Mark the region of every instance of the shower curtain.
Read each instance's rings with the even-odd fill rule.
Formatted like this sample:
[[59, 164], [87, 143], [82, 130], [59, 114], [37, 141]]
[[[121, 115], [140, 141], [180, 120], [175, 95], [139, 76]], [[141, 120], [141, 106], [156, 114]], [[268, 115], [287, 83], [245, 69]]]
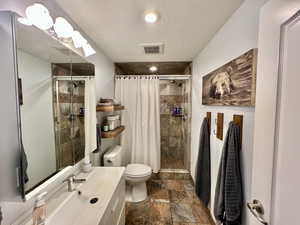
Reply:
[[122, 123], [126, 128], [122, 136], [121, 141], [124, 151], [125, 164], [130, 163], [140, 163], [148, 165], [152, 168], [154, 173], [158, 172], [160, 168], [160, 114], [159, 91], [159, 78], [156, 76], [146, 76], [139, 75], [135, 76], [116, 76], [115, 91], [115, 98], [121, 102], [126, 107], [122, 115]]
[[85, 79], [85, 92], [84, 96], [85, 100], [85, 156], [87, 156], [92, 152], [97, 149], [97, 141], [96, 126], [97, 122], [96, 115], [96, 107], [95, 80], [94, 78], [87, 78], [89, 79]]

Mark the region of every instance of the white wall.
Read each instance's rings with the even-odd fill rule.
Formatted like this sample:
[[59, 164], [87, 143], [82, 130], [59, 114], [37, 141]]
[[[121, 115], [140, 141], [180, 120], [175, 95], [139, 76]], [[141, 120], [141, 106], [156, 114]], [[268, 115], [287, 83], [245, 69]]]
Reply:
[[27, 172], [29, 177], [29, 181], [26, 185], [26, 189], [30, 188], [52, 174], [56, 171], [56, 159], [55, 146], [54, 125], [54, 121], [52, 109], [52, 86], [51, 63], [45, 61], [37, 57], [21, 51], [18, 51], [18, 69], [19, 75], [22, 80], [23, 98], [24, 103], [21, 107], [22, 135], [24, 148], [28, 159], [28, 167]]
[[97, 101], [101, 98], [99, 97], [106, 98], [110, 98], [114, 97], [114, 65], [112, 61], [103, 54], [102, 53], [98, 51], [96, 55], [92, 56], [88, 59], [91, 63], [95, 64], [95, 71], [96, 77], [95, 75], [96, 87], [96, 97]]
[[[91, 62], [95, 64], [95, 69], [96, 77], [95, 75], [96, 87], [96, 101], [99, 101], [100, 98], [113, 98], [114, 96], [114, 74], [115, 74], [113, 62], [100, 52], [99, 51], [96, 55], [92, 56], [89, 58], [90, 62]], [[101, 149], [100, 153], [101, 155], [112, 146], [119, 144], [119, 139], [115, 138], [116, 139], [102, 139], [101, 142]], [[97, 112], [97, 123], [102, 123], [104, 116], [105, 115], [101, 112]]]
[[[191, 166], [191, 171], [193, 178], [195, 175], [195, 166], [197, 158], [201, 123], [207, 112], [212, 112], [212, 129], [216, 129], [214, 121], [216, 117], [216, 113], [220, 112], [224, 113], [224, 138], [228, 127], [228, 123], [232, 120], [232, 114], [244, 114], [244, 120], [242, 157], [242, 166], [244, 183], [245, 201], [250, 199], [250, 194], [252, 162], [253, 142], [254, 116], [255, 107], [215, 107], [202, 105], [201, 92], [202, 94], [202, 76], [203, 76], [216, 69], [235, 58], [241, 55], [250, 49], [258, 47], [258, 40], [259, 10], [266, 1], [258, 0], [246, 0], [241, 6], [218, 32], [214, 37], [193, 61], [193, 78], [192, 101], [192, 133]], [[223, 143], [213, 135], [211, 137], [211, 167], [212, 183], [211, 198], [213, 203], [216, 181]], [[246, 220], [244, 224], [249, 224]]]

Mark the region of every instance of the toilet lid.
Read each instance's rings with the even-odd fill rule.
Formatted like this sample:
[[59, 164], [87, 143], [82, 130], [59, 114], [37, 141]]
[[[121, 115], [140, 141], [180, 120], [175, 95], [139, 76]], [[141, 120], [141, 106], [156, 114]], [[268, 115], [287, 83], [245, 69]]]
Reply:
[[148, 175], [152, 173], [152, 171], [151, 167], [148, 166], [143, 164], [129, 164], [126, 168], [125, 174], [129, 176], [133, 176], [137, 177], [139, 176]]

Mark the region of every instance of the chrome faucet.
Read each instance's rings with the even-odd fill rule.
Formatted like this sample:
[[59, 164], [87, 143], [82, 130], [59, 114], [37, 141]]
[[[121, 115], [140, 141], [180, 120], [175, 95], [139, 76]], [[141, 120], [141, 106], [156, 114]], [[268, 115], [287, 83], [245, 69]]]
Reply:
[[74, 186], [75, 183], [83, 183], [87, 180], [85, 179], [77, 179], [76, 180], [75, 175], [72, 175], [70, 176], [62, 182], [67, 182], [68, 188], [68, 192], [72, 192], [77, 190], [76, 189]]

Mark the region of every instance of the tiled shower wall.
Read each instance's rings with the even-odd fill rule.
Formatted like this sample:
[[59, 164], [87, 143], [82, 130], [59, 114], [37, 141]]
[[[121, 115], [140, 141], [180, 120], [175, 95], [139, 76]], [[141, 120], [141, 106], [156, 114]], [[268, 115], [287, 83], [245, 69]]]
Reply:
[[[160, 80], [160, 108], [161, 130], [161, 169], [189, 169], [190, 143], [190, 82], [187, 80]], [[172, 112], [175, 107], [182, 107], [184, 110], [184, 117], [177, 117], [172, 115]]]
[[80, 112], [80, 108], [84, 108], [84, 82], [82, 81], [54, 80], [54, 88], [53, 93], [55, 120], [56, 151], [57, 155], [57, 164], [60, 169], [68, 165], [72, 165], [80, 160], [84, 157], [85, 143], [84, 116]]

